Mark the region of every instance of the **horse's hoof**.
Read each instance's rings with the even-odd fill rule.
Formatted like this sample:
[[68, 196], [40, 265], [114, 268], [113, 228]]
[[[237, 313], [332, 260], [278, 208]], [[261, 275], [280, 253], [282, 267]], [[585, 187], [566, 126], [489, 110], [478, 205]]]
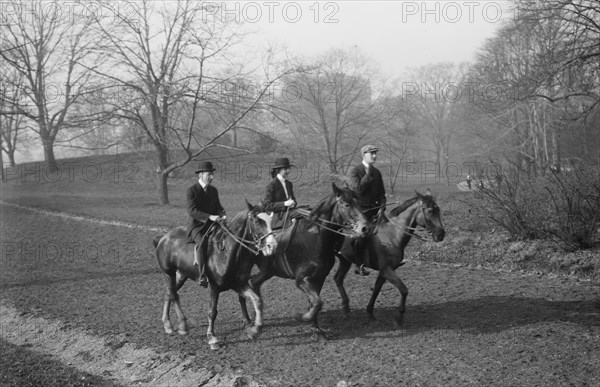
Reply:
[[316, 332], [317, 340], [320, 342], [328, 342], [328, 339], [324, 332], [320, 331], [318, 332]]
[[189, 331], [187, 330], [179, 329], [178, 332], [179, 335], [183, 336], [188, 335]]
[[248, 328], [247, 328], [246, 332], [249, 339], [250, 338], [252, 340], [256, 340], [257, 338], [260, 333], [260, 327], [253, 326]]
[[302, 313], [296, 313], [294, 317], [297, 322], [304, 322], [303, 315]]
[[171, 335], [173, 333], [173, 329], [171, 328], [165, 327], [164, 329], [166, 334]]
[[216, 350], [220, 348], [220, 343], [219, 341], [215, 336], [208, 341], [209, 346], [211, 350]]
[[342, 311], [344, 316], [346, 317], [350, 317], [351, 313], [351, 311], [349, 307], [343, 307]]

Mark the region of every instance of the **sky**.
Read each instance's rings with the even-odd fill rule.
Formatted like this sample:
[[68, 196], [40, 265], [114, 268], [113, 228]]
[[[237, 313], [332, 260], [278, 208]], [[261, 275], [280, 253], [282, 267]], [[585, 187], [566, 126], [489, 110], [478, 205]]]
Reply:
[[251, 2], [238, 3], [237, 9], [232, 6], [226, 12], [237, 13], [245, 22], [260, 31], [254, 38], [263, 42], [276, 43], [287, 48], [296, 55], [315, 56], [332, 48], [357, 49], [378, 65], [383, 74], [392, 77], [398, 77], [407, 69], [431, 63], [473, 61], [477, 51], [488, 38], [492, 37], [501, 24], [511, 17], [510, 3], [506, 1], [362, 1], [349, 0], [343, 1]]

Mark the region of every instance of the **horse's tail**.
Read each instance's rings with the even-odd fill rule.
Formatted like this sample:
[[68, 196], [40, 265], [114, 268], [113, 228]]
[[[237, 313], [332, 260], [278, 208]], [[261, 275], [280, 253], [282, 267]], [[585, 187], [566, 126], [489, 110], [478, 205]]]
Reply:
[[161, 235], [156, 235], [153, 239], [153, 243], [155, 249], [157, 247], [159, 242], [162, 238], [165, 235], [163, 234], [159, 234]]

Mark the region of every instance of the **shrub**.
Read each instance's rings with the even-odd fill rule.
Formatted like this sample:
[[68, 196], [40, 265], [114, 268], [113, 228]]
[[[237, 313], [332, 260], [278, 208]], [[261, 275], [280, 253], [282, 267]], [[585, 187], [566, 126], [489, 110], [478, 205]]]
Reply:
[[519, 170], [505, 169], [495, 163], [487, 187], [479, 189], [475, 194], [473, 205], [479, 213], [491, 219], [509, 232], [512, 237], [519, 239], [553, 238], [572, 248], [588, 248], [598, 243], [598, 229], [600, 225], [600, 174], [598, 169], [582, 166], [575, 170], [563, 173], [553, 172], [545, 176], [532, 178]]

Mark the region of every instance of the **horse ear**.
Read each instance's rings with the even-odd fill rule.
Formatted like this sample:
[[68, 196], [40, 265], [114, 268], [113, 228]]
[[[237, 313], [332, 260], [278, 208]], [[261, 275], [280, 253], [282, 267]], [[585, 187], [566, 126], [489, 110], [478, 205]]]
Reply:
[[427, 189], [424, 196], [428, 196], [431, 197], [433, 196], [432, 193], [428, 187]]
[[252, 211], [254, 207], [246, 198], [245, 201], [248, 209], [248, 211]]
[[334, 183], [336, 182], [332, 182], [332, 186], [333, 192], [334, 192], [336, 196], [340, 196], [342, 194], [342, 190]]

